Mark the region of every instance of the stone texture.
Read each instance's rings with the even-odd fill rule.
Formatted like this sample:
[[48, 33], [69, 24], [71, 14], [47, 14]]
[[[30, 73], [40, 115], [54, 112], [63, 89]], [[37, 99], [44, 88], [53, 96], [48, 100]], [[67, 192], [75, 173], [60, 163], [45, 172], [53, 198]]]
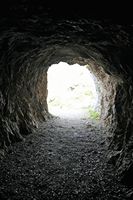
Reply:
[[[109, 139], [110, 144], [109, 149], [109, 158], [115, 164], [119, 175], [121, 175], [125, 181], [129, 179], [133, 169], [133, 120], [133, 72], [132, 68], [133, 60], [133, 25], [115, 24], [108, 21], [85, 18], [79, 18], [63, 16], [61, 19], [59, 16], [53, 16], [53, 12], [46, 10], [43, 13], [43, 4], [35, 10], [35, 7], [28, 12], [30, 7], [27, 8], [23, 0], [19, 7], [15, 6], [11, 6], [9, 10], [10, 17], [4, 16], [0, 21], [0, 108], [0, 142], [1, 154], [3, 154], [3, 150], [16, 141], [22, 140], [24, 135], [34, 131], [40, 121], [45, 120], [49, 117], [47, 106], [47, 70], [50, 65], [63, 61], [67, 62], [71, 64], [77, 63], [82, 64], [88, 64], [89, 68], [96, 77], [101, 87], [101, 108], [102, 106], [101, 122], [108, 127]], [[129, 184], [133, 184], [132, 179]]]

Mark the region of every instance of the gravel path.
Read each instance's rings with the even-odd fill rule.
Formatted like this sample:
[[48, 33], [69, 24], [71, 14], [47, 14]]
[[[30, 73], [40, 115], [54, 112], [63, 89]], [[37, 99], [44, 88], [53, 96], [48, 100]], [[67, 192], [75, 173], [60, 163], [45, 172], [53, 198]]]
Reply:
[[26, 141], [14, 144], [10, 149], [4, 160], [0, 160], [0, 199], [5, 200], [64, 200], [124, 200], [128, 199], [126, 195], [127, 188], [120, 184], [115, 175], [112, 166], [106, 163], [106, 157], [107, 147], [105, 134], [102, 128], [95, 127], [91, 124], [87, 124], [85, 119], [68, 119], [53, 118], [39, 126], [37, 133], [26, 136]]

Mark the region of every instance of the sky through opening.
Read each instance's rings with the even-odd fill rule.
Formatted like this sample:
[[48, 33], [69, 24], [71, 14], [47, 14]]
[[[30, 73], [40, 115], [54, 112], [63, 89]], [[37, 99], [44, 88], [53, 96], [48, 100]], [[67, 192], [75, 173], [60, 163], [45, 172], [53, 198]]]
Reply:
[[97, 111], [98, 96], [93, 76], [87, 68], [86, 66], [81, 66], [78, 64], [70, 65], [66, 63], [62, 62], [58, 63], [60, 64], [54, 64], [50, 67], [49, 68], [47, 73], [48, 77], [48, 96], [47, 100], [49, 112], [54, 115], [61, 117], [65, 117], [69, 118], [73, 117], [84, 118], [97, 118], [99, 117], [99, 113]]

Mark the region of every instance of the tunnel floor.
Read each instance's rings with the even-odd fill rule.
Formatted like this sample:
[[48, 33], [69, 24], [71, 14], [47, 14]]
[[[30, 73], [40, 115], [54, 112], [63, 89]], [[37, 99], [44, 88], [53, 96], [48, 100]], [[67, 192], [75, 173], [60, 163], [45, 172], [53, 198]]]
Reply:
[[128, 199], [126, 186], [120, 184], [119, 180], [115, 175], [115, 173], [111, 164], [107, 163], [107, 147], [105, 131], [101, 127], [90, 124], [84, 119], [68, 119], [52, 118], [39, 126], [37, 133], [26, 136], [26, 140], [23, 142], [17, 143], [10, 147], [6, 157], [0, 161], [0, 199], [5, 200], [45, 200], [55, 199], [66, 200], [76, 199], [77, 200], [123, 200]]

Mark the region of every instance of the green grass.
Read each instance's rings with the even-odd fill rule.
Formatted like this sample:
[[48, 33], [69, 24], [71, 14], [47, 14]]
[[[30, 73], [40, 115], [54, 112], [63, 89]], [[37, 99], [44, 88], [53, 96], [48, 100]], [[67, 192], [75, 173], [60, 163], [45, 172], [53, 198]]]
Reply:
[[88, 110], [88, 117], [92, 119], [99, 120], [100, 118], [100, 113], [94, 110], [94, 109], [90, 107]]
[[[56, 96], [50, 99], [49, 100], [49, 104], [50, 108], [57, 108], [61, 109], [64, 108], [69, 110], [74, 108], [78, 109], [77, 106], [78, 105], [79, 105], [79, 109], [83, 109], [85, 113], [88, 117], [89, 119], [98, 120], [100, 119], [100, 113], [95, 110], [91, 105], [88, 107], [84, 106], [86, 107], [81, 106], [81, 105], [84, 100], [84, 99], [88, 99], [88, 101], [93, 101], [93, 100], [95, 97], [91, 88], [81, 87], [81, 85], [78, 85], [78, 87], [74, 88], [70, 96], [70, 98], [64, 99], [60, 98], [60, 96]], [[73, 84], [72, 86], [74, 87]]]

